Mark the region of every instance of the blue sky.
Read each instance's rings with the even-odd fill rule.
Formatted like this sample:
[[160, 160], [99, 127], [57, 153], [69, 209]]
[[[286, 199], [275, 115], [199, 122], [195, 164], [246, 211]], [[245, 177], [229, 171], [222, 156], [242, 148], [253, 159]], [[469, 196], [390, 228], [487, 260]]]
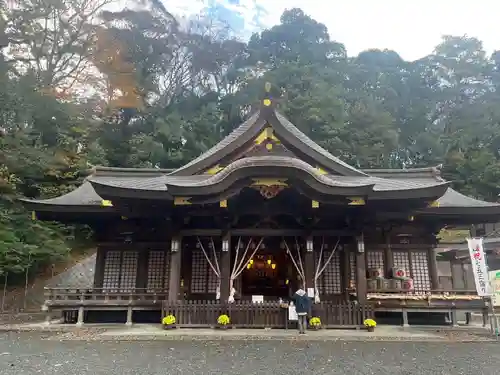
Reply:
[[353, 55], [368, 48], [388, 48], [397, 51], [403, 58], [411, 60], [419, 58], [431, 53], [435, 45], [439, 43], [441, 36], [445, 34], [475, 36], [482, 40], [486, 49], [490, 53], [496, 49], [500, 49], [500, 27], [498, 19], [500, 14], [500, 0], [341, 0], [174, 0], [163, 0], [168, 9], [180, 15], [198, 14], [202, 10], [211, 11], [213, 15], [225, 19], [236, 29], [243, 29], [247, 34], [260, 28], [271, 26], [279, 22], [279, 17], [286, 8], [299, 7], [315, 19], [327, 25], [332, 38], [346, 45], [349, 55]]

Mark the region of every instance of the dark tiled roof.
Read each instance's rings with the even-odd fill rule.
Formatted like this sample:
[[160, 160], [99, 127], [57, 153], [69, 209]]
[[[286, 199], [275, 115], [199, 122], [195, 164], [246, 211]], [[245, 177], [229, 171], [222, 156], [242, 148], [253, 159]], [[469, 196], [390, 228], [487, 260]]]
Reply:
[[[418, 184], [423, 183], [427, 183], [433, 181], [445, 181], [440, 175], [440, 167], [429, 167], [431, 168], [397, 169], [364, 170], [367, 173], [387, 179], [404, 179], [409, 182], [414, 182]], [[443, 196], [438, 199], [439, 207], [446, 208], [467, 208], [498, 207], [500, 210], [500, 204], [492, 202], [488, 202], [469, 197], [458, 192], [451, 188], [448, 188]]]
[[440, 207], [493, 207], [499, 207], [500, 209], [500, 204], [491, 202], [488, 202], [472, 198], [462, 194], [456, 191], [449, 187], [444, 195], [440, 198], [438, 200]]
[[309, 164], [299, 159], [285, 156], [271, 156], [259, 156], [249, 157], [237, 160], [230, 164], [217, 174], [212, 176], [202, 175], [187, 177], [181, 179], [175, 176], [166, 176], [166, 183], [170, 185], [198, 187], [205, 186], [209, 186], [217, 182], [222, 180], [235, 171], [241, 169], [253, 167], [263, 168], [274, 167], [293, 168], [307, 173], [313, 176], [319, 181], [326, 185], [338, 187], [358, 187], [375, 185], [373, 181], [369, 178], [357, 178], [345, 179], [341, 176], [330, 176], [321, 174]]
[[[258, 111], [221, 141], [210, 149], [202, 154], [192, 161], [184, 166], [172, 172], [173, 175], [184, 174], [191, 168], [198, 164], [203, 164], [209, 161], [215, 164], [219, 160], [209, 160], [212, 158], [222, 159], [228, 153], [234, 151], [234, 149], [243, 145], [255, 135], [268, 123], [273, 127], [273, 121], [277, 120], [283, 129], [290, 134], [290, 137], [301, 144], [306, 153], [311, 154], [315, 153], [326, 160], [332, 165], [337, 166], [344, 171], [356, 175], [365, 175], [365, 173], [353, 167], [334, 156], [309, 138], [281, 114], [274, 110], [266, 112], [266, 115], [262, 115], [263, 111]], [[203, 165], [203, 168], [197, 168], [195, 173], [199, 172], [198, 169], [203, 169], [208, 166]]]
[[362, 171], [372, 176], [384, 178], [411, 179], [428, 179], [440, 181], [444, 181], [440, 176], [440, 167], [429, 167], [427, 168], [398, 169], [363, 169]]
[[[92, 187], [91, 182], [108, 186], [120, 188], [130, 188], [138, 190], [167, 191], [167, 184], [179, 186], [201, 186], [210, 184], [214, 179], [223, 177], [223, 173], [229, 173], [230, 167], [214, 176], [205, 175], [183, 176], [167, 175], [168, 171], [155, 169], [147, 170], [141, 170], [123, 169], [123, 173], [117, 169], [109, 170], [98, 168], [95, 174], [89, 177], [80, 187], [69, 193], [59, 197], [43, 200], [24, 200], [25, 202], [52, 206], [97, 206], [101, 205], [102, 200]], [[400, 191], [432, 187], [441, 184], [443, 180], [429, 174], [426, 179], [420, 174], [424, 171], [401, 170], [392, 172], [391, 178], [354, 176], [316, 175], [317, 179], [327, 185], [341, 187], [356, 187], [373, 185], [374, 191]], [[451, 207], [462, 208], [500, 207], [500, 204], [487, 202], [468, 197], [448, 187], [446, 193], [438, 201], [440, 207]], [[259, 162], [290, 164], [287, 157], [259, 157], [249, 158], [245, 163]], [[313, 173], [312, 167], [304, 162], [297, 159], [292, 163]], [[379, 175], [388, 175], [388, 173], [375, 173]], [[237, 167], [241, 162], [235, 162]]]
[[259, 126], [260, 127], [264, 125], [264, 122], [260, 123], [258, 121], [260, 114], [259, 110], [248, 119], [242, 124], [233, 131], [227, 136], [214, 146], [187, 164], [173, 171], [173, 174], [181, 173], [183, 171], [193, 166], [198, 163], [207, 159], [219, 152], [229, 147], [241, 137], [245, 133], [255, 126]]
[[41, 200], [36, 200], [22, 199], [23, 202], [29, 203], [33, 203], [42, 205], [59, 206], [88, 206], [101, 205], [102, 199], [95, 191], [89, 181], [85, 181], [82, 185], [73, 191], [61, 196], [53, 198]]
[[156, 177], [129, 177], [125, 178], [117, 177], [104, 177], [94, 176], [88, 179], [88, 181], [101, 185], [119, 188], [127, 188], [137, 190], [167, 191], [167, 183], [171, 182], [174, 183], [195, 183], [199, 181], [206, 180], [209, 176], [205, 175], [185, 176], [177, 176], [161, 175]]
[[344, 162], [330, 153], [308, 137], [287, 119], [282, 115], [278, 112], [275, 112], [276, 117], [285, 128], [296, 138], [309, 148], [313, 150], [334, 163], [339, 165], [358, 174], [365, 174], [361, 171]]

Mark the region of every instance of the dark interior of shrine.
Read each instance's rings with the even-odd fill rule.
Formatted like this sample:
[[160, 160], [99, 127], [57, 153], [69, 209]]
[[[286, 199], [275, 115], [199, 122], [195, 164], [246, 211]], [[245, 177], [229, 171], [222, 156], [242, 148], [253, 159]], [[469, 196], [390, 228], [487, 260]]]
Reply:
[[281, 298], [285, 299], [289, 297], [296, 283], [296, 273], [291, 260], [287, 254], [282, 241], [277, 237], [271, 237], [265, 239], [257, 253], [250, 259], [248, 264], [242, 273], [241, 297], [245, 299], [254, 295], [262, 295], [266, 299]]

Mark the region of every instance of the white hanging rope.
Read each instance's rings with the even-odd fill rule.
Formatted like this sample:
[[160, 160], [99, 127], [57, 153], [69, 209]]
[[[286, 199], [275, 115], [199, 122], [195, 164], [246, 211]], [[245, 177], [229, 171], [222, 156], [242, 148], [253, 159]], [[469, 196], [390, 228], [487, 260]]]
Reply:
[[297, 237], [295, 237], [295, 241], [298, 257], [298, 263], [302, 271], [302, 274], [304, 286], [305, 287], [306, 280], [305, 279], [305, 272], [301, 254], [300, 247]]
[[236, 272], [234, 275], [235, 278], [239, 276], [247, 266], [252, 258], [253, 258], [259, 249], [262, 243], [264, 238], [261, 238], [257, 245], [252, 253]]
[[[291, 260], [295, 267], [297, 272], [305, 284], [305, 276], [304, 272], [303, 267], [299, 267], [296, 261], [295, 260], [293, 255], [285, 239], [283, 237], [283, 241], [287, 250], [287, 252], [290, 256]], [[298, 250], [299, 253], [300, 251], [300, 249], [296, 249]]]
[[197, 235], [197, 241], [209, 265], [215, 274], [217, 278], [217, 280], [216, 299], [220, 299], [220, 291], [221, 277], [219, 264], [218, 262], [214, 244], [213, 240], [211, 237], [212, 248], [214, 257], [214, 261], [216, 265], [216, 267], [215, 267], [207, 253], [199, 237]]
[[238, 262], [239, 253], [241, 242], [241, 237], [239, 237], [237, 243], [235, 256], [232, 270], [230, 278], [230, 294], [228, 300], [230, 303], [234, 302], [234, 297], [235, 291], [233, 286], [234, 284], [234, 279], [235, 279], [234, 275], [238, 266], [237, 262]]
[[[251, 238], [249, 242], [239, 264], [239, 268], [234, 268], [233, 266], [233, 271], [230, 278], [230, 293], [228, 301], [230, 303], [234, 302], [234, 289], [233, 287], [234, 281], [243, 271], [246, 268], [250, 261], [255, 255], [259, 249], [264, 239], [262, 236], [261, 238], [251, 255], [247, 258], [245, 258], [250, 245], [253, 242]], [[239, 246], [240, 241], [238, 241]], [[236, 258], [235, 263], [236, 265]]]
[[320, 302], [319, 291], [317, 287], [317, 282], [322, 273], [325, 271], [329, 263], [330, 263], [334, 256], [338, 247], [340, 240], [340, 236], [338, 239], [336, 243], [334, 248], [322, 267], [321, 266], [322, 259], [324, 247], [324, 236], [323, 238], [320, 253], [319, 258], [316, 269], [314, 281], [315, 294], [314, 299], [315, 299], [315, 303], [319, 303]]
[[[237, 270], [242, 267], [243, 262], [247, 255], [248, 251], [250, 247], [253, 242], [253, 238], [251, 237], [245, 248], [245, 251], [244, 251], [242, 256], [238, 263], [237, 267], [234, 269]], [[236, 263], [236, 258], [235, 260], [235, 265]], [[241, 237], [240, 238], [241, 240]]]
[[212, 237], [210, 237], [211, 242], [212, 246], [212, 250], [214, 259], [215, 265], [217, 269], [220, 278], [221, 272], [219, 264], [218, 259], [215, 248], [215, 244]]

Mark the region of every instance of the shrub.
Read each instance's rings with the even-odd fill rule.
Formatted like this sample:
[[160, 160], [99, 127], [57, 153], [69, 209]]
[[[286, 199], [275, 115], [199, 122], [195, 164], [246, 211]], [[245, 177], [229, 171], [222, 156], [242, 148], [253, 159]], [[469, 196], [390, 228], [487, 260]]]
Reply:
[[165, 325], [172, 325], [176, 323], [176, 319], [174, 315], [166, 315], [162, 320], [162, 324]]
[[372, 319], [365, 319], [364, 321], [364, 325], [367, 327], [376, 327], [377, 323]]
[[224, 314], [218, 317], [217, 322], [220, 325], [226, 325], [230, 324], [230, 317]]

